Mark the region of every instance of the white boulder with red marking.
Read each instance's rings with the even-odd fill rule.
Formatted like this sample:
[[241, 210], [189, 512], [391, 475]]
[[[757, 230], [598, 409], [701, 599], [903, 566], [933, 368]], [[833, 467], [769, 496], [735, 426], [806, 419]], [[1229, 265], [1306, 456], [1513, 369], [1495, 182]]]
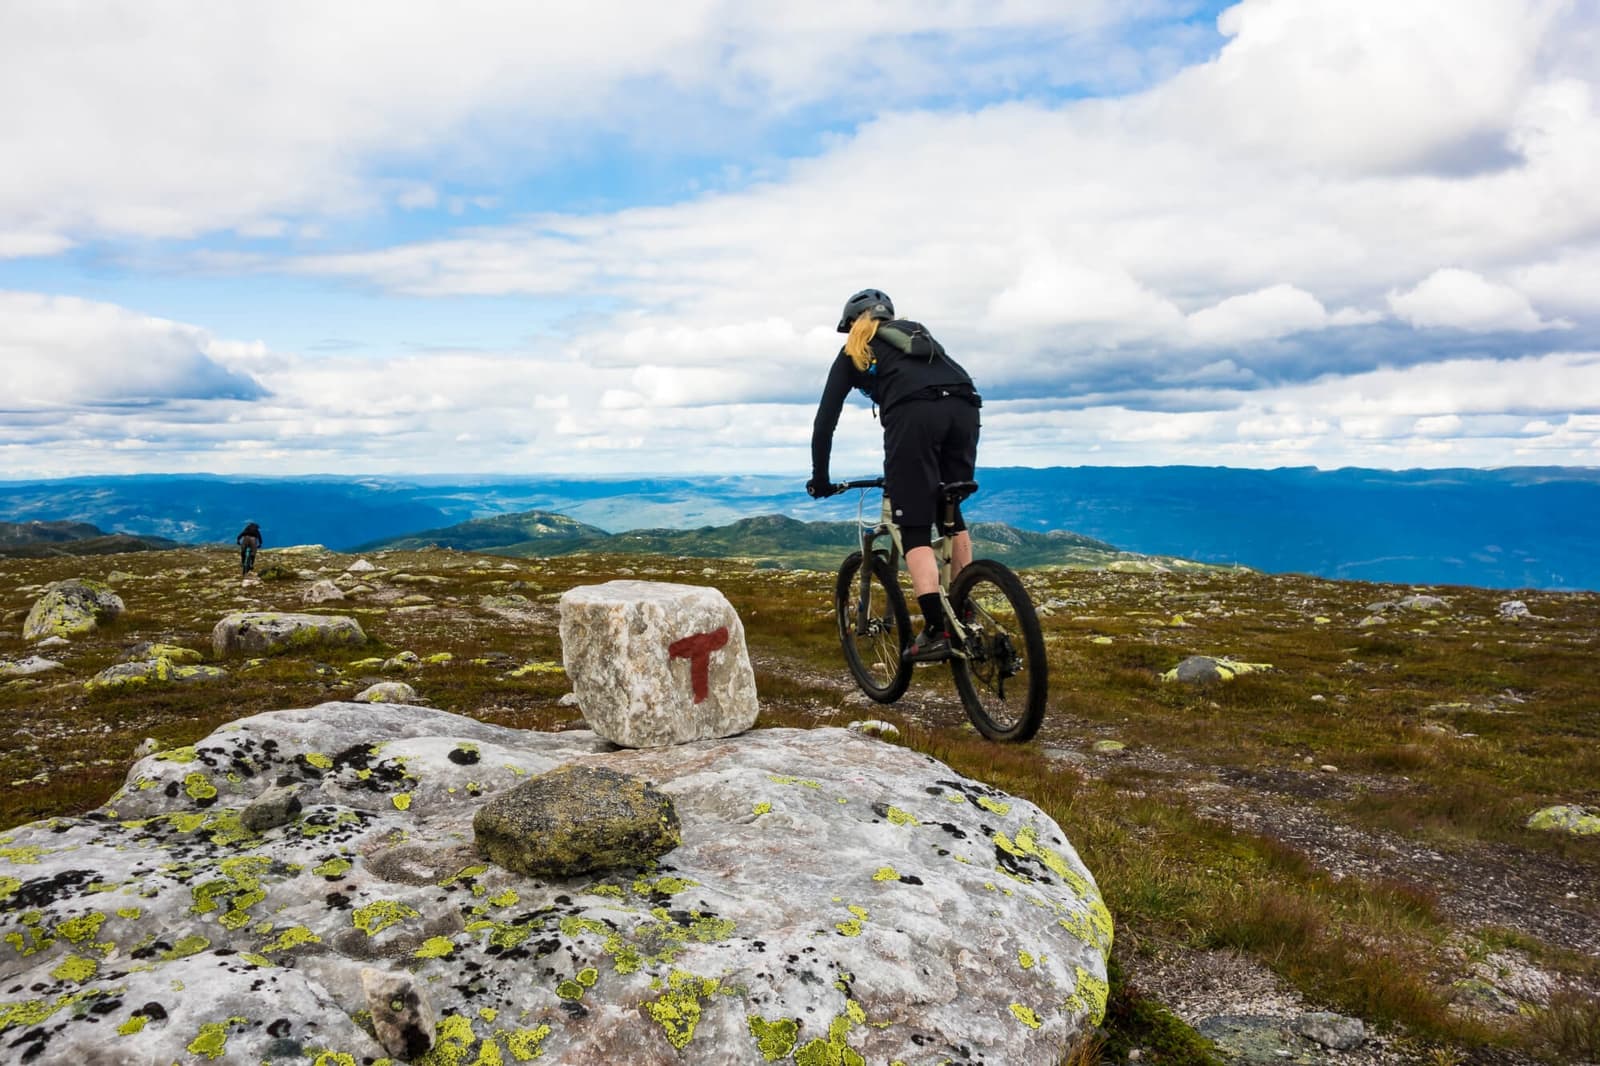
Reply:
[[621, 580], [571, 589], [560, 598], [560, 626], [564, 664], [585, 719], [594, 732], [619, 746], [635, 748], [657, 747], [730, 736], [750, 729], [759, 714], [755, 685], [741, 621], [726, 597], [715, 588], [658, 582]]

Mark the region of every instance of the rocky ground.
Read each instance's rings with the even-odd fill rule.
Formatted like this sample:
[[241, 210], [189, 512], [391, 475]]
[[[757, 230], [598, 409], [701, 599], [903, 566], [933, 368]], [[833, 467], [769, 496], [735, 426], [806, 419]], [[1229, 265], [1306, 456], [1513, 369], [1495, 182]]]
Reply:
[[[1025, 575], [1046, 626], [1052, 676], [1051, 711], [1035, 743], [1002, 751], [975, 738], [940, 667], [921, 667], [908, 695], [886, 708], [862, 698], [844, 672], [830, 622], [831, 575], [697, 560], [597, 556], [513, 561], [455, 552], [385, 552], [354, 571], [355, 557], [317, 551], [265, 553], [262, 580], [241, 583], [229, 554], [189, 550], [77, 560], [0, 561], [0, 694], [0, 825], [96, 807], [121, 781], [141, 740], [180, 746], [243, 714], [352, 697], [379, 682], [409, 683], [422, 703], [504, 725], [558, 730], [579, 724], [561, 668], [554, 600], [568, 588], [621, 576], [717, 585], [745, 620], [766, 725], [833, 724], [878, 717], [898, 726], [906, 742], [1041, 805], [1069, 832], [1117, 915], [1123, 994], [1165, 1005], [1212, 1040], [1222, 1062], [1593, 1062], [1600, 1040], [1600, 837], [1529, 829], [1528, 817], [1555, 803], [1600, 810], [1600, 686], [1590, 673], [1600, 626], [1600, 597], [1452, 588], [1417, 589], [1250, 574], [1130, 574], [1042, 569]], [[214, 656], [211, 629], [229, 611], [270, 608], [346, 615], [359, 621], [370, 641], [360, 648], [256, 658]], [[51, 580], [102, 579], [127, 605], [120, 619], [54, 647], [20, 636], [27, 612]], [[151, 642], [189, 649], [221, 675], [85, 687], [121, 660], [149, 661]], [[1190, 1061], [1136, 1021], [1106, 1038], [1102, 1061]], [[1269, 665], [1262, 673], [1191, 687], [1160, 676], [1197, 653]], [[1359, 1042], [1345, 1051], [1307, 1034], [1323, 1012], [1365, 1022]]]

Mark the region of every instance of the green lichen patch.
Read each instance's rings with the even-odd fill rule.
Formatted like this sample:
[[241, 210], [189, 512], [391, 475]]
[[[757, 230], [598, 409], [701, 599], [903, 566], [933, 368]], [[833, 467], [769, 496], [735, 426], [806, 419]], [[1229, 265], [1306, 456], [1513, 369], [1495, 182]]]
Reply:
[[415, 957], [428, 959], [449, 957], [453, 952], [455, 945], [449, 938], [441, 936], [435, 936], [427, 939], [414, 953]]
[[387, 899], [380, 899], [352, 911], [353, 925], [371, 937], [394, 925], [419, 916], [419, 911], [397, 900]]
[[247, 1019], [235, 1015], [224, 1022], [203, 1023], [195, 1037], [187, 1046], [187, 1050], [192, 1054], [208, 1060], [220, 1059], [225, 1053], [230, 1027], [246, 1025]]
[[713, 978], [703, 978], [683, 970], [674, 970], [669, 973], [663, 989], [659, 978], [652, 983], [653, 988], [661, 991], [659, 997], [645, 1006], [652, 1019], [661, 1026], [670, 1045], [680, 1051], [691, 1042], [702, 1013], [701, 1002], [715, 995], [720, 986], [720, 980]]
[[1042, 1022], [1037, 1013], [1027, 1006], [1017, 1003], [1012, 1003], [1009, 1007], [1010, 1012], [1022, 1024], [1032, 1029], [1041, 1028]]
[[799, 1023], [797, 1019], [783, 1018], [772, 1021], [753, 1014], [747, 1017], [748, 1028], [764, 1060], [768, 1062], [775, 1062], [788, 1058], [797, 1043]]

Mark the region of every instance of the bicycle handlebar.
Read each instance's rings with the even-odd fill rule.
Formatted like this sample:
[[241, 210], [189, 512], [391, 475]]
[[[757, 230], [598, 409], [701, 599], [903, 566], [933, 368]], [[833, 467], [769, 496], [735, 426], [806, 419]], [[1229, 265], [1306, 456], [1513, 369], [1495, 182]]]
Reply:
[[876, 478], [855, 480], [836, 483], [832, 486], [837, 493], [853, 489], [883, 488], [885, 479], [881, 476]]

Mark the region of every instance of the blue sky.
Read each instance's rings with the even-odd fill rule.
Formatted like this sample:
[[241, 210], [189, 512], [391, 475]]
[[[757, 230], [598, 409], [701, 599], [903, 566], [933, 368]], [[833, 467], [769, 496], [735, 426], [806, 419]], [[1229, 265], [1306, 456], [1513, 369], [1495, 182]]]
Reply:
[[[985, 398], [984, 465], [1212, 464], [1250, 467], [1600, 465], [1600, 14], [1591, 0], [1248, 0], [1234, 5], [1161, 0], [885, 0], [879, 3], [449, 3], [219, 5], [19, 2], [0, 14], [0, 478], [125, 472], [384, 473], [792, 472], [804, 480], [813, 407], [836, 345], [837, 307], [856, 288], [884, 288], [974, 372]], [[863, 404], [841, 420], [835, 466], [868, 471], [879, 457], [878, 428]]]

